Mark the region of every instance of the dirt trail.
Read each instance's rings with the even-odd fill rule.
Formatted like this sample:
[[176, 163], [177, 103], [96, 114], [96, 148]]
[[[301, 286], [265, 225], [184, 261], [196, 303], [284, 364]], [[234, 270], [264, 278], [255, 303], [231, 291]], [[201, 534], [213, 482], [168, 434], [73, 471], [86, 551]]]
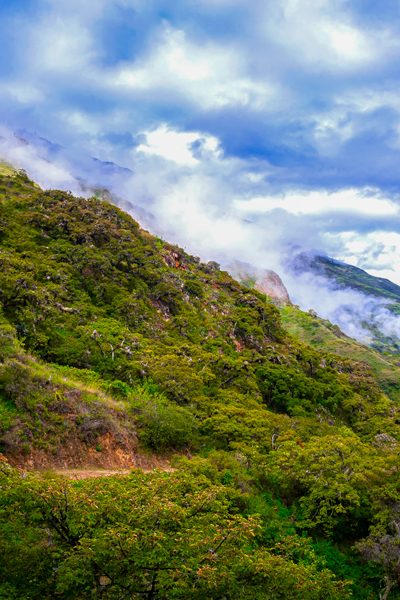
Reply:
[[127, 475], [132, 471], [129, 469], [118, 469], [114, 470], [108, 469], [89, 469], [55, 469], [53, 472], [68, 478], [69, 479], [79, 480], [82, 479], [120, 475]]
[[103, 451], [98, 453], [94, 448], [85, 448], [80, 444], [65, 445], [55, 456], [38, 449], [32, 449], [28, 456], [21, 454], [14, 456], [3, 456], [0, 452], [0, 459], [6, 460], [13, 466], [23, 471], [41, 473], [56, 473], [71, 479], [81, 479], [119, 475], [126, 476], [133, 471], [150, 472], [154, 470], [160, 470], [171, 473], [175, 470], [171, 465], [172, 460], [179, 454], [171, 453], [162, 456], [148, 452], [140, 451], [136, 448], [129, 451], [114, 447], [111, 441], [106, 436], [102, 439]]
[[68, 478], [76, 480], [91, 478], [96, 478], [114, 476], [118, 475], [123, 476], [127, 476], [133, 471], [150, 472], [156, 469], [167, 472], [172, 472], [176, 470], [170, 466], [166, 465], [165, 466], [149, 467], [146, 468], [142, 467], [133, 467], [130, 469], [95, 469], [91, 468], [83, 469], [76, 469], [72, 468], [68, 469], [54, 469], [53, 472]]
[[50, 465], [46, 468], [32, 469], [38, 472], [53, 472], [73, 480], [77, 480], [90, 478], [116, 476], [116, 475], [125, 476], [129, 475], [132, 471], [150, 472], [155, 470], [159, 470], [172, 473], [175, 469], [170, 465], [170, 458], [144, 455], [136, 455], [135, 459], [135, 463], [128, 466], [122, 467], [113, 466], [109, 465], [102, 467], [98, 465], [88, 465], [76, 467], [63, 466], [63, 467]]

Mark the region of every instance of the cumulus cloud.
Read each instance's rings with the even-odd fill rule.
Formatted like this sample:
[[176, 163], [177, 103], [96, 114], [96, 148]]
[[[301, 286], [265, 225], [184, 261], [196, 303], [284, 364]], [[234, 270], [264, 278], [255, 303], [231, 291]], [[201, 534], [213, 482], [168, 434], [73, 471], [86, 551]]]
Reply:
[[246, 74], [246, 62], [242, 54], [232, 45], [225, 46], [215, 42], [207, 41], [206, 43], [190, 40], [184, 31], [165, 24], [160, 29], [150, 50], [135, 61], [124, 63], [113, 69], [107, 74], [106, 85], [115, 93], [130, 95], [142, 92], [160, 90], [172, 97], [181, 97], [183, 101], [200, 106], [204, 109], [220, 109], [228, 105], [245, 105], [254, 108], [276, 105], [279, 100], [279, 87], [266, 79], [250, 77]]
[[203, 135], [197, 132], [178, 132], [173, 130], [162, 124], [154, 130], [142, 134], [144, 140], [136, 149], [137, 152], [142, 152], [146, 154], [158, 156], [174, 162], [180, 165], [193, 166], [199, 163], [200, 159], [204, 157], [204, 153], [209, 153], [218, 154], [219, 141], [215, 137], [207, 135]]

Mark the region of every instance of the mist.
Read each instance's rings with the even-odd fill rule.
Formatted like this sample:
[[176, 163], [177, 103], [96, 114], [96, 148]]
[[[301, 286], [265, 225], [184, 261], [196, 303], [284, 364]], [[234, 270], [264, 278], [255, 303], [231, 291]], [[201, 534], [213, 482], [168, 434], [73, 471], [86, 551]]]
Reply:
[[[33, 135], [15, 133], [3, 127], [0, 131], [0, 156], [14, 166], [26, 170], [30, 177], [45, 189], [58, 188], [88, 197], [95, 191], [100, 195], [105, 189], [110, 192], [112, 201], [132, 215], [143, 227], [206, 261], [213, 260], [234, 274], [233, 263], [238, 260], [250, 264], [250, 270], [260, 274], [269, 268], [281, 276], [293, 303], [305, 310], [313, 309], [322, 317], [336, 324], [348, 335], [364, 343], [371, 343], [371, 326], [376, 326], [388, 337], [400, 338], [400, 319], [391, 313], [384, 302], [349, 289], [338, 289], [330, 280], [310, 272], [296, 273], [289, 267], [293, 254], [308, 251], [336, 256], [344, 249], [339, 236], [331, 236], [325, 229], [326, 213], [319, 215], [284, 210], [283, 198], [268, 183], [268, 166], [258, 161], [246, 161], [225, 156], [214, 138], [195, 132], [189, 137], [182, 138], [174, 131], [174, 144], [170, 144], [168, 129], [152, 139], [144, 137], [142, 143], [134, 146], [125, 157], [124, 166], [98, 160], [82, 152], [72, 151]], [[377, 197], [377, 210], [381, 206], [390, 213], [390, 203]], [[289, 197], [297, 206], [305, 196], [303, 192]], [[336, 224], [350, 215], [335, 210]], [[263, 212], [253, 209], [260, 204], [260, 197], [265, 208]], [[336, 204], [342, 196], [336, 196]]]
[[373, 329], [377, 328], [384, 336], [395, 340], [400, 340], [400, 318], [390, 311], [390, 301], [363, 294], [350, 288], [340, 288], [332, 281], [322, 276], [306, 271], [300, 274], [286, 271], [285, 276], [285, 282], [289, 291], [292, 302], [304, 310], [314, 309], [319, 316], [339, 326], [346, 335], [368, 345], [374, 343]]

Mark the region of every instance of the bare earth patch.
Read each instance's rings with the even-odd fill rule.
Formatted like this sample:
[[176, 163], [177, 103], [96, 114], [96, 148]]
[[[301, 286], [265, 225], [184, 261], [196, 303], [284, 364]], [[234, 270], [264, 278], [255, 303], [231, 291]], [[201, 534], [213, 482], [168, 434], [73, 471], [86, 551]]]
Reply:
[[127, 475], [132, 471], [129, 469], [118, 469], [114, 470], [104, 469], [56, 469], [52, 471], [69, 479], [78, 480], [82, 479], [104, 477], [120, 475], [123, 476]]

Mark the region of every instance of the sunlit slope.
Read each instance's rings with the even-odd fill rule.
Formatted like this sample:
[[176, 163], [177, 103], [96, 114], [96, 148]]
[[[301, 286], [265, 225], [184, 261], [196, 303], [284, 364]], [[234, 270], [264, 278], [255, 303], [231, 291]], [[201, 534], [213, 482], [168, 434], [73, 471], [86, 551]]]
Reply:
[[400, 357], [380, 353], [366, 346], [347, 336], [336, 326], [312, 313], [307, 313], [293, 306], [287, 305], [280, 308], [282, 321], [287, 331], [295, 337], [318, 349], [339, 355], [347, 358], [365, 363], [370, 367], [382, 387], [389, 396], [396, 401], [400, 401]]
[[[375, 381], [366, 365], [328, 354], [328, 349], [313, 349], [287, 335], [282, 327], [278, 310], [265, 295], [242, 286], [214, 263], [202, 264], [198, 259], [142, 230], [132, 218], [111, 204], [95, 199], [77, 198], [62, 191], [42, 191], [21, 172], [11, 177], [3, 176], [0, 181], [0, 301], [5, 330], [11, 332], [20, 348], [5, 356], [0, 375], [0, 389], [4, 410], [11, 407], [12, 419], [3, 421], [2, 451], [13, 453], [16, 447], [25, 446], [27, 454], [40, 447], [57, 452], [57, 426], [62, 440], [63, 418], [52, 420], [51, 408], [65, 403], [66, 414], [71, 413], [64, 387], [56, 387], [51, 364], [75, 371], [65, 377], [81, 380], [85, 373], [104, 391], [115, 395], [125, 403], [126, 422], [141, 430], [144, 442], [157, 449], [197, 447], [199, 436], [205, 436], [207, 445], [222, 435], [218, 424], [203, 426], [203, 422], [228, 405], [261, 411], [261, 420], [273, 412], [313, 419], [316, 411], [322, 410], [345, 423], [354, 423], [354, 414], [348, 403], [354, 395], [366, 403], [365, 419], [356, 426], [373, 431], [375, 426], [367, 416], [379, 411], [381, 402], [389, 406], [381, 391], [388, 388], [386, 380]], [[107, 435], [108, 429], [100, 417], [98, 426], [87, 424], [89, 445], [102, 447], [101, 436]], [[30, 362], [30, 354], [49, 372], [48, 393], [37, 372], [39, 363]], [[27, 379], [24, 389], [9, 384], [14, 375], [16, 381]], [[36, 432], [32, 427], [37, 417], [44, 422]], [[53, 403], [53, 395], [64, 399]]]
[[12, 176], [16, 174], [16, 170], [9, 164], [0, 160], [0, 175], [5, 176]]

